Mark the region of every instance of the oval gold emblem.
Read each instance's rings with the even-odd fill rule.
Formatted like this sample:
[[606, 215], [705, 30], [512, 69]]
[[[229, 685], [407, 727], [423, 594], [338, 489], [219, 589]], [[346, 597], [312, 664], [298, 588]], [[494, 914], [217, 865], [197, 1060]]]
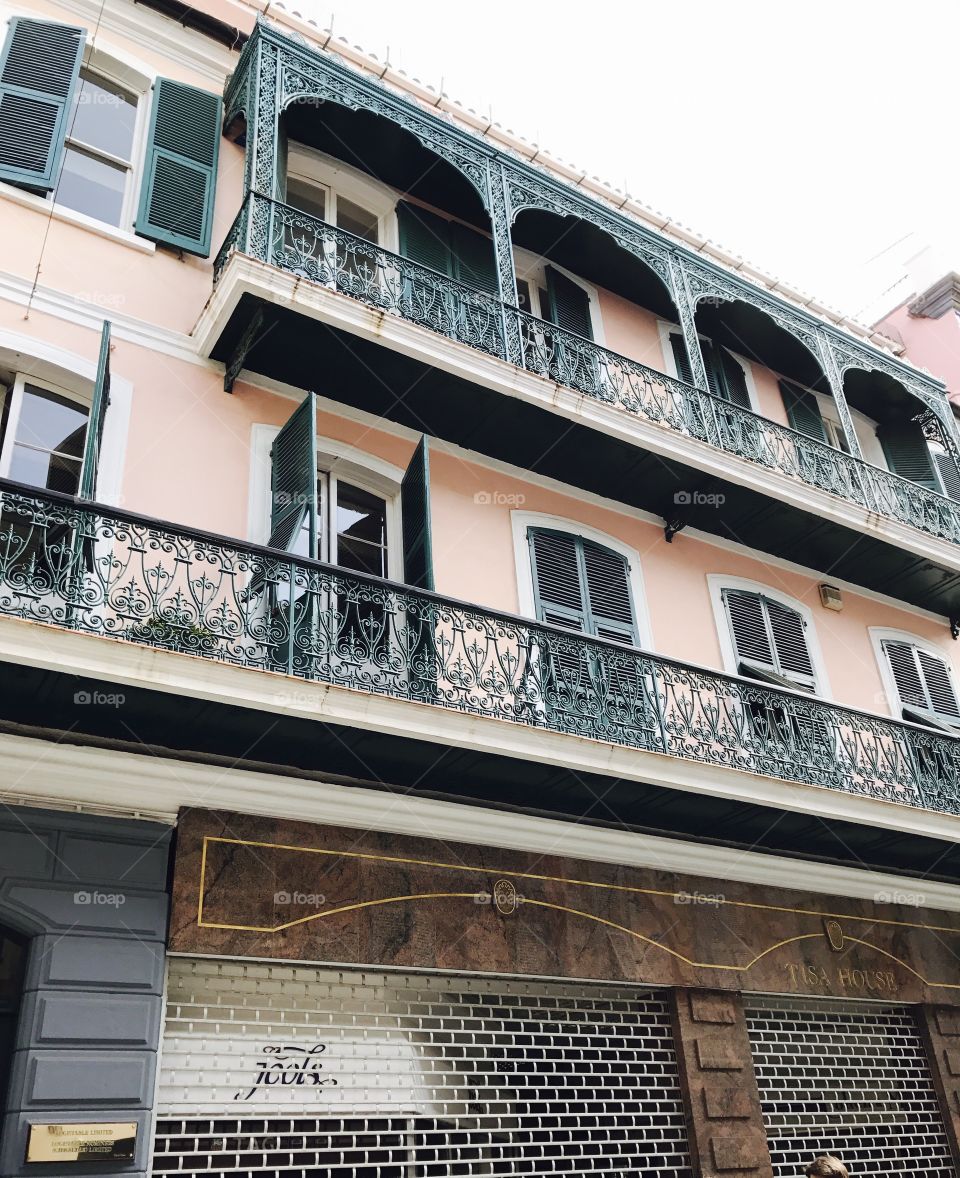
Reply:
[[844, 948], [844, 936], [842, 927], [838, 921], [833, 919], [824, 921], [825, 934], [831, 949], [835, 952], [842, 952]]
[[503, 915], [512, 915], [518, 907], [518, 897], [514, 884], [509, 880], [502, 879], [495, 882], [493, 893], [493, 902], [498, 912]]

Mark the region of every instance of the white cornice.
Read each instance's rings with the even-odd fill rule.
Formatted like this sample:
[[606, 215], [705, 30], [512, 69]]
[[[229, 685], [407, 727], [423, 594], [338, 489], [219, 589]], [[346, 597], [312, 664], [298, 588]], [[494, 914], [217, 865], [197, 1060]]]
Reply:
[[0, 736], [0, 800], [9, 805], [31, 805], [174, 822], [181, 808], [215, 809], [420, 837], [425, 833], [438, 840], [688, 874], [711, 880], [725, 880], [873, 900], [879, 893], [922, 892], [924, 907], [960, 912], [960, 886], [702, 844], [431, 799], [253, 771], [238, 770], [159, 757], [4, 734]]

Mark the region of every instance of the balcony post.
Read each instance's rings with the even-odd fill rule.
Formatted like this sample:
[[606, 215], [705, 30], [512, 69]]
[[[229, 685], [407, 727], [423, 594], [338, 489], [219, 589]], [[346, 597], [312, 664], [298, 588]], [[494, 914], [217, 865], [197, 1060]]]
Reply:
[[523, 364], [518, 316], [510, 310], [517, 307], [517, 289], [511, 230], [512, 212], [503, 164], [498, 159], [489, 159], [487, 168], [489, 207], [500, 300], [505, 306], [502, 314], [504, 358], [519, 366]]
[[[277, 172], [280, 159], [279, 98], [282, 50], [259, 37], [250, 65], [251, 72], [248, 101], [245, 168], [245, 188], [247, 193], [252, 192], [275, 198], [282, 194], [282, 179]], [[250, 207], [246, 230], [246, 252], [265, 260], [269, 260], [271, 207], [267, 201], [254, 199]]]
[[862, 452], [845, 395], [843, 376], [834, 351], [830, 337], [827, 333], [818, 330], [817, 339], [821, 354], [821, 363], [835, 403], [842, 431], [850, 454], [856, 457], [862, 457]]
[[682, 332], [694, 385], [701, 390], [708, 391], [708, 386], [704, 362], [696, 326], [696, 303], [691, 293], [682, 256], [675, 253], [670, 256], [671, 292]]

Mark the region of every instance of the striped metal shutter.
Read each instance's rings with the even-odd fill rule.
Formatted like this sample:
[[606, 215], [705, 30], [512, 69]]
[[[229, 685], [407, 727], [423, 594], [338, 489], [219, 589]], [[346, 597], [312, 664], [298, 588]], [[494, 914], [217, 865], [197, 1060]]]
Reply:
[[467, 1176], [633, 1175], [692, 1178], [669, 1008], [658, 993], [631, 988], [323, 969], [296, 965], [172, 959], [157, 1105], [154, 1175], [241, 1175], [251, 1178], [420, 1178]]
[[953, 1178], [955, 1172], [932, 1076], [916, 1022], [909, 1008], [875, 1003], [750, 997], [746, 1003], [747, 1021], [775, 1178], [797, 1178], [816, 1155], [826, 1152], [840, 1158], [854, 1178]]
[[179, 248], [186, 252], [206, 257], [210, 250], [222, 112], [222, 103], [217, 95], [165, 78], [156, 78], [144, 178], [136, 226], [137, 233], [152, 240]]

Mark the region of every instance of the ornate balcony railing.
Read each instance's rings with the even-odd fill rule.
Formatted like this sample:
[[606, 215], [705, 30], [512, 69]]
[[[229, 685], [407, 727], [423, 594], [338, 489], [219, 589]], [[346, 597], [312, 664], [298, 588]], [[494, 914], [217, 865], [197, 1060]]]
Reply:
[[526, 314], [488, 294], [465, 285], [284, 204], [250, 192], [214, 263], [217, 277], [233, 250], [245, 253], [502, 359], [514, 357], [523, 367], [574, 390], [656, 424], [680, 432], [884, 517], [952, 542], [960, 542], [960, 504], [869, 463], [611, 351], [584, 338]]
[[709, 764], [954, 814], [960, 813], [960, 738], [662, 658], [656, 655], [260, 547], [5, 482], [0, 484], [0, 615], [428, 705]]

